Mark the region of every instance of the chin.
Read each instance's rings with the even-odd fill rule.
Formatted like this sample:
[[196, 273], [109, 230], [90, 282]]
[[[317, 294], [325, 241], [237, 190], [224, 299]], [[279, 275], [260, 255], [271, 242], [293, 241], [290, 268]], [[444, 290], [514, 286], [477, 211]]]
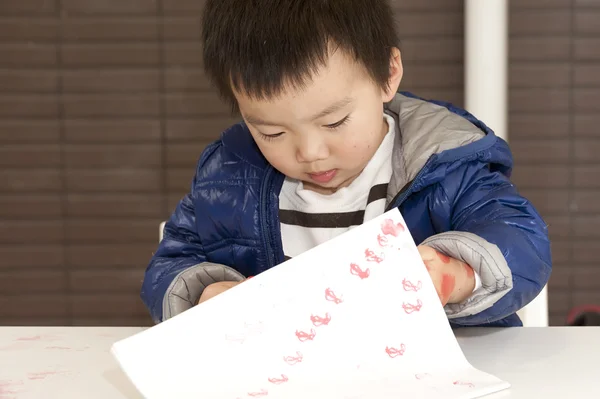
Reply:
[[309, 183], [310, 187], [314, 187], [316, 189], [313, 191], [320, 191], [321, 193], [328, 194], [332, 194], [343, 188], [347, 186], [348, 185], [340, 184], [340, 182], [333, 181], [328, 183], [324, 184]]

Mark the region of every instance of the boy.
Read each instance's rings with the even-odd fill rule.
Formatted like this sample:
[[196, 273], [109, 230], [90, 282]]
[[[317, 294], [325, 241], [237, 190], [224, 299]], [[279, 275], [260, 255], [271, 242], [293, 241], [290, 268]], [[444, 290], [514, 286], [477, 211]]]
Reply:
[[400, 209], [417, 244], [452, 326], [522, 326], [516, 313], [539, 293], [550, 277], [551, 257], [546, 225], [531, 204], [519, 195], [509, 179], [513, 160], [507, 144], [473, 116], [448, 104], [428, 101], [397, 92], [404, 72], [390, 5], [386, 0], [207, 0], [203, 17], [204, 68], [222, 95], [243, 117], [243, 122], [230, 128], [201, 155], [190, 193], [182, 199], [164, 229], [164, 238], [147, 269], [141, 295], [156, 323], [166, 320], [233, 286], [393, 208]]

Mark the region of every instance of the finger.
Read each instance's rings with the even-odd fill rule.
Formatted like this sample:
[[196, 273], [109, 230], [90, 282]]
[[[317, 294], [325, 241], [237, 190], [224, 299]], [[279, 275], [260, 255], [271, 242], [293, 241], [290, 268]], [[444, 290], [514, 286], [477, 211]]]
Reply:
[[206, 301], [217, 295], [223, 291], [222, 287], [215, 284], [210, 284], [212, 285], [207, 286], [203, 291], [200, 298], [199, 303], [205, 302]]
[[203, 303], [205, 301], [209, 298], [207, 298], [206, 292], [203, 292], [200, 297], [198, 303], [199, 304]]

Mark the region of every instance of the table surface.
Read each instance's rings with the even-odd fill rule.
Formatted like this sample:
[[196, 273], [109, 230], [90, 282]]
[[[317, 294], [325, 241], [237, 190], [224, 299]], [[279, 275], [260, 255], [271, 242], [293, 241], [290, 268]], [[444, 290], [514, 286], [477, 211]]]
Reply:
[[[63, 399], [79, 398], [96, 399], [138, 399], [142, 398], [122, 372], [109, 351], [114, 342], [139, 332], [143, 328], [123, 327], [0, 327], [0, 399], [58, 398]], [[544, 398], [564, 398], [573, 393], [578, 398], [600, 398], [600, 382], [594, 382], [600, 374], [600, 328], [552, 327], [548, 328], [466, 329], [456, 331], [457, 339], [471, 365], [512, 383], [511, 389], [486, 397], [490, 399], [509, 398], [533, 398], [539, 395]]]

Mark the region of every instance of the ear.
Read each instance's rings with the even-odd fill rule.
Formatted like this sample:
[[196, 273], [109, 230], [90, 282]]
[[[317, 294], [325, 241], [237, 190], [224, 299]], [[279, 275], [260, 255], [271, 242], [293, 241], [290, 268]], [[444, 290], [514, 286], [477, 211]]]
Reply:
[[396, 94], [400, 85], [403, 75], [403, 68], [400, 50], [398, 48], [394, 47], [391, 52], [390, 59], [390, 76], [388, 82], [388, 87], [386, 90], [382, 90], [382, 98], [384, 103], [388, 102], [392, 100]]

